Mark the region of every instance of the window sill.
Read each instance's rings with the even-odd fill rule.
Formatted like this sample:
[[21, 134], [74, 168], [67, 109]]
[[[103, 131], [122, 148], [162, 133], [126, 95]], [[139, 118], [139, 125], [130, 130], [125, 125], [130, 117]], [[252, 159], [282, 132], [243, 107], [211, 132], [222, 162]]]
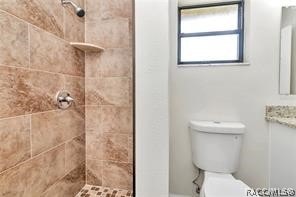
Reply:
[[247, 62], [242, 62], [240, 63], [221, 63], [205, 64], [179, 64], [176, 66], [180, 68], [185, 67], [213, 67], [228, 66], [248, 66], [251, 64]]

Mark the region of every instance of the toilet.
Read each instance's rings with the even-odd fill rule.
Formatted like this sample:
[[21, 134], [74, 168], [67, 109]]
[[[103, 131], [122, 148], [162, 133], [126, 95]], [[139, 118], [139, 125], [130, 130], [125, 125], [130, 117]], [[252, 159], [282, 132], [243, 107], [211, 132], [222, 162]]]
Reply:
[[204, 171], [204, 178], [200, 193], [200, 197], [247, 197], [247, 190], [250, 189], [246, 184], [241, 181], [234, 178], [231, 173], [236, 172], [238, 167], [243, 135], [245, 131], [245, 127], [242, 123], [234, 122], [225, 122], [203, 121], [191, 121], [190, 124], [192, 155], [192, 159], [195, 166]]

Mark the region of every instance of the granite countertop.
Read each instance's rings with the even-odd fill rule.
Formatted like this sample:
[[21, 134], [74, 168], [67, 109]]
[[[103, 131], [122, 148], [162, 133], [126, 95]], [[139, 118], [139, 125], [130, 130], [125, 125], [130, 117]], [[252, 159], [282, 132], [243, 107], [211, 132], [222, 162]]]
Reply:
[[267, 121], [274, 122], [284, 125], [285, 125], [292, 128], [296, 128], [296, 106], [266, 106], [266, 111], [265, 118]]

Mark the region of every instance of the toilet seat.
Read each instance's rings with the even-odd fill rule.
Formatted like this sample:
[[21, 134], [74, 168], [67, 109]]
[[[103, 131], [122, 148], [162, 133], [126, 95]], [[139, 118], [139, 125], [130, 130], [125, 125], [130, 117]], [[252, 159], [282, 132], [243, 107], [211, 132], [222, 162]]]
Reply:
[[247, 197], [247, 190], [250, 189], [246, 184], [241, 181], [236, 179], [230, 174], [217, 173], [209, 172], [205, 172], [205, 177], [201, 192], [201, 197]]

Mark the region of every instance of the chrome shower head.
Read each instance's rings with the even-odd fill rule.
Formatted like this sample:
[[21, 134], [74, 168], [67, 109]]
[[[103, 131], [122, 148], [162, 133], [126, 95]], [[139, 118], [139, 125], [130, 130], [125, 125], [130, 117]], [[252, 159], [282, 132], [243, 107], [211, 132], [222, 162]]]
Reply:
[[84, 9], [83, 9], [76, 4], [70, 0], [61, 0], [63, 6], [64, 5], [69, 4], [73, 6], [75, 11], [76, 15], [80, 17], [84, 17], [85, 16], [85, 12]]

